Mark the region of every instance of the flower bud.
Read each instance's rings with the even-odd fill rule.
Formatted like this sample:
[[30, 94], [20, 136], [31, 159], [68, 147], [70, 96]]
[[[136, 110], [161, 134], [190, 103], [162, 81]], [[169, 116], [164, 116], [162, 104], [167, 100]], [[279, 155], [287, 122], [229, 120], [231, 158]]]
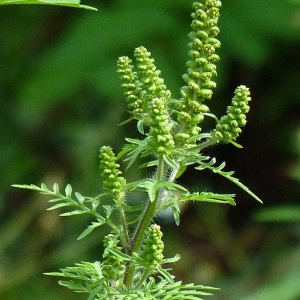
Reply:
[[126, 182], [124, 178], [120, 176], [122, 173], [119, 169], [120, 165], [116, 163], [116, 158], [111, 147], [107, 146], [103, 146], [100, 150], [99, 159], [100, 157], [100, 167], [101, 175], [103, 179], [103, 186], [106, 191], [110, 194], [117, 196], [123, 193], [123, 189], [125, 185]]
[[140, 257], [142, 259], [142, 263], [146, 268], [153, 269], [162, 262], [163, 258], [163, 254], [164, 244], [161, 239], [162, 237], [162, 233], [160, 229], [160, 225], [152, 224], [147, 228], [143, 245], [141, 250]]
[[248, 103], [251, 99], [249, 90], [246, 86], [240, 85], [242, 86], [237, 87], [235, 91], [235, 95], [232, 100], [231, 106], [228, 106], [226, 115], [221, 118], [217, 124], [215, 129], [212, 133], [212, 138], [218, 142], [229, 142], [235, 140], [239, 135], [242, 132], [241, 127], [244, 127], [246, 123], [246, 115], [250, 109]]

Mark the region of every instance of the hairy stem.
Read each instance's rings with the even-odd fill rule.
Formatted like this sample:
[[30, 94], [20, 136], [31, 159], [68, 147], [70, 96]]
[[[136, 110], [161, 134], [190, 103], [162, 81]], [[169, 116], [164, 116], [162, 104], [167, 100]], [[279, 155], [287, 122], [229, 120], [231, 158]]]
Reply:
[[[155, 199], [151, 202], [152, 201], [149, 201], [142, 218], [138, 226], [133, 239], [132, 243], [131, 254], [135, 252], [137, 253], [139, 250], [141, 246], [145, 233], [145, 231], [151, 222], [155, 214], [157, 203], [159, 199], [161, 193], [157, 192]], [[132, 286], [135, 269], [135, 268], [134, 264], [130, 264], [126, 273], [125, 272], [124, 284], [127, 286]], [[164, 169], [163, 156], [159, 154], [158, 161], [157, 172], [156, 176], [156, 180], [162, 180], [164, 176]]]
[[123, 243], [124, 246], [128, 253], [131, 251], [131, 246], [128, 231], [128, 225], [127, 225], [125, 213], [122, 207], [117, 207], [119, 208], [119, 212], [122, 225], [123, 229], [122, 239]]

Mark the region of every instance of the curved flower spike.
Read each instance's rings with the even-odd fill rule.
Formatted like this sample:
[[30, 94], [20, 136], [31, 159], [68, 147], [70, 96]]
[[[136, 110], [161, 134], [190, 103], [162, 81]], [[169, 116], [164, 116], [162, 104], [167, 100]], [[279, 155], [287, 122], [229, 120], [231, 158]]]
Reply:
[[[221, 1], [215, 0], [203, 0], [193, 4], [194, 11], [191, 15], [193, 19], [191, 26], [192, 32], [188, 35], [191, 40], [189, 44], [190, 49], [188, 54], [190, 58], [187, 64], [187, 73], [182, 76], [187, 85], [181, 87], [181, 94], [182, 98], [180, 102], [176, 107], [179, 112], [177, 121], [181, 126], [181, 130], [176, 136], [176, 142], [181, 146], [191, 147], [188, 141], [191, 138], [198, 135], [201, 130], [199, 125], [204, 119], [204, 112], [208, 112], [208, 107], [202, 103], [206, 100], [210, 100], [213, 94], [212, 89], [216, 87], [216, 83], [211, 79], [217, 74], [215, 63], [219, 60], [219, 56], [215, 53], [217, 48], [222, 44], [215, 38], [219, 32], [217, 25], [219, 17], [219, 9], [221, 6]], [[186, 113], [190, 115], [190, 122], [187, 124], [187, 117], [182, 118], [182, 109]], [[194, 140], [193, 144], [197, 142]]]
[[136, 59], [137, 63], [137, 72], [140, 83], [140, 86], [142, 90], [143, 97], [146, 103], [151, 99], [156, 98], [162, 98], [167, 99], [171, 97], [171, 92], [167, 89], [163, 79], [160, 77], [161, 71], [156, 69], [155, 63], [153, 58], [151, 58], [151, 53], [147, 51], [145, 47], [142, 46], [135, 49], [134, 55]]
[[235, 140], [239, 135], [242, 132], [241, 127], [244, 127], [246, 124], [246, 113], [248, 113], [250, 109], [248, 103], [251, 99], [249, 90], [246, 86], [240, 85], [242, 86], [237, 87], [235, 91], [235, 95], [232, 100], [232, 105], [228, 106], [226, 115], [221, 118], [217, 124], [216, 127], [212, 133], [211, 138], [217, 142], [229, 142]]
[[142, 114], [142, 101], [140, 97], [141, 88], [138, 81], [137, 73], [133, 71], [134, 67], [132, 64], [132, 60], [125, 56], [119, 58], [117, 63], [118, 69], [117, 71], [120, 75], [122, 83], [122, 87], [124, 90], [124, 94], [128, 105], [127, 105], [129, 113], [133, 114], [136, 119], [140, 119]]
[[167, 89], [163, 79], [160, 77], [161, 71], [156, 68], [153, 57], [151, 59], [151, 53], [144, 47], [142, 46], [135, 49], [134, 55], [136, 59], [136, 67], [137, 71], [135, 72], [131, 60], [125, 56], [119, 58], [117, 64], [118, 68], [118, 72], [120, 75], [123, 83], [122, 85], [128, 106], [128, 110], [136, 120], [143, 121], [139, 124], [144, 124], [151, 127], [149, 118], [148, 109], [153, 99], [158, 98], [168, 100], [171, 96], [171, 92]]
[[191, 42], [188, 44], [190, 49], [189, 54], [190, 59], [187, 63], [188, 69], [187, 74], [183, 75], [183, 78], [188, 85], [187, 87], [183, 87], [181, 91], [182, 96], [188, 101], [196, 100], [201, 103], [206, 99], [211, 99], [212, 95], [212, 90], [216, 85], [216, 83], [210, 79], [216, 75], [216, 68], [214, 63], [219, 60], [219, 56], [215, 54], [216, 49], [220, 47], [220, 42], [215, 38], [219, 32], [219, 28], [216, 26], [219, 18], [219, 9], [221, 6], [221, 2], [216, 0], [203, 0], [200, 2], [196, 2], [192, 5], [195, 11], [191, 14], [193, 19], [191, 26], [193, 30], [189, 35]]

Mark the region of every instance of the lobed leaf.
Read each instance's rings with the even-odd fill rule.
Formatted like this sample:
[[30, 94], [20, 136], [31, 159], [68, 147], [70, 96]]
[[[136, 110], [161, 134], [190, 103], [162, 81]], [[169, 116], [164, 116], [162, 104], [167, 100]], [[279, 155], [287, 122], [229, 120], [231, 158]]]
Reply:
[[180, 260], [180, 255], [178, 254], [177, 253], [174, 257], [165, 259], [163, 261], [164, 265], [166, 263], [174, 263]]
[[218, 194], [210, 192], [200, 192], [202, 193], [195, 192], [197, 193], [193, 193], [181, 194], [178, 200], [179, 201], [186, 201], [190, 200], [195, 201], [209, 202], [225, 204], [230, 204], [234, 206], [236, 205], [235, 201], [234, 200], [235, 194]]
[[166, 162], [169, 167], [175, 170], [178, 170], [179, 169], [179, 165], [174, 158], [172, 158], [168, 155], [163, 155], [163, 158], [165, 162]]
[[96, 228], [105, 224], [105, 222], [104, 218], [102, 219], [98, 218], [97, 220], [99, 221], [95, 222], [91, 222], [93, 223], [87, 227], [78, 237], [77, 240], [80, 240], [87, 236], [89, 234]]
[[83, 214], [87, 213], [90, 211], [78, 210], [73, 210], [73, 211], [62, 213], [58, 216], [62, 216], [64, 217], [68, 216], [71, 216]]
[[84, 198], [79, 192], [75, 192], [75, 195], [78, 200], [80, 204], [83, 204], [85, 200], [85, 196]]
[[53, 192], [56, 194], [60, 194], [59, 189], [59, 185], [56, 183], [54, 183], [53, 188]]
[[72, 196], [72, 186], [69, 184], [68, 184], [65, 189], [65, 191], [66, 197], [71, 198]]
[[195, 167], [195, 169], [200, 170], [206, 169], [206, 168], [226, 178], [238, 186], [255, 199], [261, 203], [263, 203], [261, 199], [251, 191], [250, 190], [249, 188], [239, 181], [239, 179], [232, 176], [234, 173], [234, 171], [227, 171], [229, 172], [222, 171], [225, 166], [225, 162], [222, 163], [218, 166], [214, 166], [215, 162], [216, 164], [216, 160], [217, 159], [213, 158], [208, 162], [206, 163], [202, 161], [200, 163], [199, 161], [199, 166]]
[[48, 210], [52, 210], [57, 209], [63, 207], [70, 206], [70, 203], [59, 203], [57, 204], [52, 206], [46, 209]]
[[136, 139], [126, 138], [125, 140], [130, 143], [128, 146], [128, 144], [124, 146], [123, 150], [121, 151], [117, 157], [117, 160], [125, 154], [127, 154], [128, 157], [124, 160], [127, 161], [129, 161], [126, 170], [130, 168], [131, 164], [132, 165], [139, 155], [144, 156], [142, 155], [146, 156], [148, 153], [147, 151], [149, 147], [146, 141], [144, 140], [140, 140]]
[[108, 251], [114, 255], [122, 260], [126, 261], [130, 261], [132, 258], [128, 255], [115, 248], [109, 248]]
[[168, 271], [162, 268], [162, 267], [158, 265], [157, 268], [158, 272], [170, 283], [173, 283], [174, 282], [173, 277]]

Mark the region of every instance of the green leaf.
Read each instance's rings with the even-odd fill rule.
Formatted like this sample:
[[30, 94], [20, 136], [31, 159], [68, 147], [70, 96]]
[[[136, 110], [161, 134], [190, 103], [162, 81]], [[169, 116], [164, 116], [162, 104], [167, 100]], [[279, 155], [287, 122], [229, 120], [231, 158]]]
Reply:
[[39, 4], [52, 5], [65, 6], [77, 8], [82, 8], [97, 11], [97, 9], [93, 7], [80, 4], [80, 0], [0, 0], [0, 5], [19, 4]]
[[175, 256], [171, 258], [167, 258], [163, 260], [164, 265], [166, 263], [174, 263], [180, 260], [180, 256], [181, 255], [177, 254]]
[[106, 214], [106, 218], [109, 219], [111, 215], [112, 211], [112, 206], [110, 205], [103, 205], [104, 210], [105, 208]]
[[[145, 140], [140, 140], [136, 139], [126, 138], [125, 140], [133, 145], [129, 145], [129, 148], [126, 144], [124, 152], [125, 150], [126, 152], [126, 148], [130, 149], [128, 154], [128, 156], [125, 160], [125, 161], [129, 161], [126, 170], [130, 168], [130, 167], [134, 162], [138, 156], [142, 154], [146, 150], [148, 146]], [[117, 159], [119, 157], [118, 155]]]
[[54, 183], [53, 188], [53, 192], [56, 194], [60, 194], [59, 189], [59, 185], [56, 183]]
[[56, 202], [62, 201], [64, 198], [66, 201], [67, 198], [63, 196], [62, 197], [54, 198], [53, 198], [47, 201], [51, 203]]
[[176, 175], [176, 179], [180, 177], [185, 171], [187, 167], [185, 164], [183, 167], [182, 165], [179, 169], [179, 170]]
[[87, 300], [94, 300], [96, 296], [99, 292], [101, 290], [101, 286], [98, 287], [94, 289], [94, 290], [89, 296]]
[[[65, 191], [66, 195], [59, 194], [59, 188], [58, 184], [53, 184], [53, 191], [49, 190], [43, 182], [40, 187], [33, 185], [12, 185], [15, 187], [33, 190], [37, 191], [42, 194], [47, 195], [55, 197], [47, 201], [51, 203], [55, 202], [59, 202], [55, 205], [51, 206], [48, 210], [52, 210], [67, 206], [74, 207], [74, 210], [60, 214], [60, 216], [71, 216], [83, 214], [87, 214], [88, 213], [93, 215], [99, 217], [99, 215], [96, 211], [97, 206], [100, 204], [100, 198], [106, 194], [101, 194], [94, 198], [89, 197], [85, 197], [76, 191], [75, 194], [77, 200], [72, 199], [72, 188], [70, 184], [66, 185]], [[108, 205], [106, 208], [107, 217], [108, 219], [111, 213], [111, 209]], [[91, 204], [88, 207], [87, 204]]]
[[230, 175], [234, 174], [234, 172], [233, 171], [229, 172], [218, 171], [217, 173], [226, 178], [234, 183], [242, 189], [251, 196], [258, 201], [258, 202], [263, 203], [261, 199], [252, 192], [249, 188], [239, 181], [240, 180]]
[[234, 145], [235, 147], [239, 148], [243, 148], [243, 146], [234, 141], [230, 141], [230, 143]]
[[158, 272], [170, 283], [173, 283], [174, 282], [173, 277], [175, 277], [171, 275], [168, 271], [164, 269], [160, 266], [158, 264], [157, 268]]
[[45, 274], [43, 275], [52, 276], [58, 276], [59, 277], [64, 276], [64, 274], [60, 272], [47, 272], [42, 274]]
[[78, 200], [80, 204], [83, 204], [85, 200], [85, 196], [84, 198], [79, 192], [75, 192], [75, 195]]
[[119, 250], [114, 248], [109, 248], [108, 251], [117, 257], [125, 261], [130, 261], [132, 259], [129, 255], [125, 254]]
[[62, 217], [71, 216], [78, 215], [87, 213], [90, 211], [80, 210], [75, 210], [73, 211], [72, 211], [60, 214], [59, 216], [64, 216]]
[[147, 162], [139, 166], [138, 169], [140, 169], [150, 167], [157, 166], [158, 161], [156, 160], [148, 162]]
[[45, 192], [49, 192], [50, 191], [44, 183], [43, 184], [42, 182], [41, 187], [40, 189]]
[[123, 205], [122, 207], [125, 211], [132, 212], [140, 211], [144, 209], [145, 209], [145, 205], [144, 204], [142, 205]]
[[119, 124], [118, 125], [118, 126], [122, 126], [132, 121], [133, 120], [135, 119], [132, 117], [124, 121]]
[[105, 225], [105, 221], [104, 218], [102, 219], [97, 218], [98, 222], [92, 222], [92, 224], [87, 227], [78, 237], [77, 240], [80, 240], [87, 236], [89, 234], [96, 228], [103, 225], [104, 223]]
[[218, 194], [210, 192], [204, 192], [198, 193], [199, 192], [195, 193], [181, 194], [178, 200], [179, 201], [189, 201], [187, 200], [206, 202], [211, 202], [215, 203], [228, 204], [235, 206], [236, 204], [234, 200], [235, 194]]
[[66, 203], [62, 202], [64, 203], [59, 203], [48, 208], [46, 209], [48, 210], [52, 210], [57, 209], [63, 207], [70, 206], [70, 204], [68, 203]]
[[238, 186], [255, 199], [261, 203], [263, 203], [262, 200], [251, 191], [250, 192], [249, 188], [242, 183], [237, 178], [233, 177], [234, 171], [232, 171], [226, 172], [221, 170], [225, 167], [225, 162], [222, 163], [218, 166], [214, 166], [215, 162], [216, 164], [216, 160], [217, 159], [213, 158], [208, 162], [200, 161], [199, 166], [195, 167], [195, 169], [200, 170], [208, 169], [226, 178], [237, 185]]
[[176, 160], [171, 158], [171, 157], [167, 155], [163, 155], [163, 158], [166, 163], [173, 169], [178, 170], [179, 166], [179, 165], [176, 161]]
[[65, 189], [66, 196], [67, 198], [71, 198], [72, 196], [72, 186], [69, 184], [68, 184]]
[[157, 189], [156, 184], [158, 183], [154, 180], [149, 178], [145, 178], [134, 182], [132, 183], [127, 184], [127, 187], [126, 187], [129, 192], [147, 192], [149, 197], [150, 201], [153, 202], [155, 198]]
[[156, 189], [160, 189], [163, 188], [171, 191], [172, 190], [180, 190], [184, 192], [187, 192], [188, 190], [179, 184], [170, 181], [166, 181], [160, 180], [162, 181], [157, 181], [155, 184]]
[[177, 199], [174, 197], [170, 197], [171, 205], [171, 209], [172, 209], [175, 222], [175, 223], [178, 227], [180, 223], [180, 208], [179, 208]]
[[33, 190], [41, 192], [45, 190], [46, 189], [48, 190], [45, 185], [45, 183], [44, 185], [42, 182], [41, 187], [39, 187], [35, 185], [31, 184], [31, 185], [22, 184], [24, 185], [14, 184], [12, 185], [13, 187], [25, 189]]
[[[213, 119], [217, 122], [220, 121], [218, 119], [214, 114], [210, 113], [203, 113], [203, 115], [207, 116]], [[198, 135], [199, 136], [203, 135], [207, 138], [211, 137], [210, 136], [210, 134], [209, 133], [206, 133]]]
[[138, 131], [142, 134], [144, 134], [144, 124], [142, 120], [139, 120], [137, 123], [137, 127]]
[[134, 150], [137, 147], [134, 145], [126, 144], [128, 145], [125, 145], [121, 151], [120, 151], [116, 157], [116, 159], [117, 161], [123, 157], [123, 156], [129, 152]]

